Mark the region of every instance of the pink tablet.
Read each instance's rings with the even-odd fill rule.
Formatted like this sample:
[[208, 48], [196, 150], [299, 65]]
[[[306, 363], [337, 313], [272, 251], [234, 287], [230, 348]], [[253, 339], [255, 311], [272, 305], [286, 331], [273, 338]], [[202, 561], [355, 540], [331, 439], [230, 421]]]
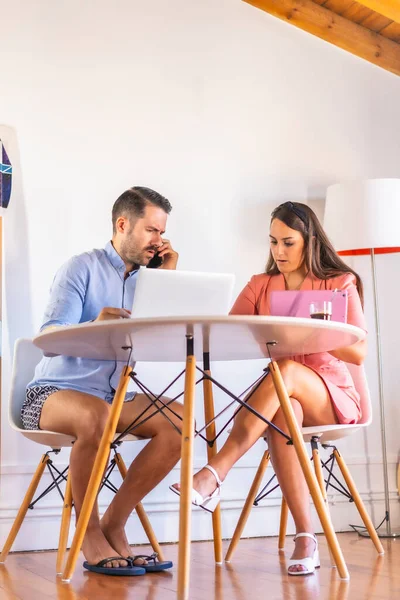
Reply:
[[347, 290], [305, 290], [303, 291], [271, 291], [270, 304], [271, 315], [276, 316], [288, 316], [295, 317], [310, 318], [310, 304], [317, 303], [328, 301], [332, 302], [332, 312], [331, 321], [347, 322]]

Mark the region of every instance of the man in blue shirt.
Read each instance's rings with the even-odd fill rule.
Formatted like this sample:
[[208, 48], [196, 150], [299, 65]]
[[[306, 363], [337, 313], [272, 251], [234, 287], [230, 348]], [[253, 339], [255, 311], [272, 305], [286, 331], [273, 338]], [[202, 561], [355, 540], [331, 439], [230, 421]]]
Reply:
[[[130, 317], [139, 267], [147, 265], [158, 256], [162, 269], [176, 269], [178, 255], [164, 237], [167, 219], [172, 207], [168, 200], [150, 188], [134, 187], [121, 194], [112, 208], [113, 237], [102, 250], [93, 250], [74, 257], [61, 267], [53, 282], [42, 328]], [[76, 440], [72, 448], [70, 462], [73, 499], [78, 518], [96, 454], [124, 363], [117, 361], [100, 361], [62, 356], [43, 358], [36, 369], [34, 380], [29, 384], [21, 416], [26, 429], [44, 429], [74, 436]], [[134, 507], [167, 475], [180, 458], [180, 435], [159, 412], [134, 430], [136, 435], [152, 439], [134, 460], [120, 489], [100, 521], [96, 506], [91, 516], [82, 549], [86, 559], [85, 566], [91, 568], [110, 556], [119, 555], [102, 566], [119, 569], [133, 564], [119, 558], [133, 555], [123, 528]], [[150, 403], [144, 394], [131, 393], [127, 394], [117, 431], [124, 431]], [[171, 408], [182, 417], [182, 405], [174, 402]], [[146, 561], [138, 558], [134, 565], [146, 565]], [[176, 425], [180, 428], [180, 420], [169, 413]], [[132, 568], [132, 575], [139, 569]]]

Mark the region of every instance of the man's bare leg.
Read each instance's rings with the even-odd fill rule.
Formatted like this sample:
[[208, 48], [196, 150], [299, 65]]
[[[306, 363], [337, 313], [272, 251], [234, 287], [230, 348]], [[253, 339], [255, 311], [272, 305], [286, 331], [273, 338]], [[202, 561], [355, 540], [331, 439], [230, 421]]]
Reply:
[[[101, 528], [106, 538], [113, 548], [122, 556], [128, 556], [133, 554], [125, 534], [125, 526], [128, 519], [135, 507], [171, 470], [180, 459], [181, 436], [172, 426], [162, 414], [156, 413], [145, 423], [134, 430], [133, 434], [151, 439], [129, 467], [126, 477], [119, 490], [101, 520]], [[124, 431], [132, 422], [149, 404], [148, 399], [142, 394], [138, 394], [133, 401], [125, 404], [122, 410], [118, 431]], [[178, 403], [174, 403], [169, 406], [182, 417], [184, 407]], [[181, 430], [181, 420], [168, 411], [167, 415]], [[155, 409], [151, 407], [143, 417], [155, 413]], [[143, 561], [139, 560], [135, 563], [139, 565]]]
[[[61, 390], [49, 396], [43, 407], [39, 425], [43, 429], [74, 436], [76, 440], [71, 450], [70, 465], [72, 491], [76, 515], [76, 519], [78, 519], [94, 462], [109, 411], [109, 405], [103, 400], [91, 395], [71, 390]], [[115, 551], [106, 540], [100, 527], [97, 502], [89, 522], [82, 548], [86, 560], [91, 564], [97, 564], [100, 560], [116, 555]], [[109, 565], [117, 567], [127, 565], [126, 561], [121, 560], [120, 562], [115, 561]]]
[[[77, 439], [71, 451], [70, 463], [72, 490], [76, 514], [78, 518], [86, 491], [92, 468], [110, 408], [108, 404], [103, 400], [91, 395], [71, 390], [61, 390], [51, 395], [44, 404], [40, 421], [40, 428], [73, 436]], [[168, 472], [179, 459], [180, 436], [162, 416], [158, 415], [151, 419], [137, 435], [153, 435], [156, 439], [154, 445], [152, 440], [137, 457], [129, 469], [126, 487], [129, 491], [133, 487], [140, 491], [132, 498], [127, 500], [128, 507], [124, 510], [131, 512], [136, 505]], [[126, 553], [127, 540], [118, 527], [118, 536], [112, 535], [114, 519], [113, 511], [111, 511], [110, 526], [105, 520], [104, 527], [110, 537], [123, 540], [112, 545], [108, 542], [100, 526], [97, 502], [89, 522], [82, 548], [85, 557], [90, 564], [95, 564], [101, 560], [119, 553], [115, 545], [122, 548], [126, 557], [132, 552]], [[143, 402], [127, 403], [128, 411], [123, 408], [120, 430], [124, 429], [143, 409], [144, 402], [148, 402], [143, 396]], [[175, 433], [170, 439], [161, 435], [157, 438], [160, 429], [170, 429]], [[127, 562], [122, 560], [109, 563], [113, 566], [126, 566]], [[164, 465], [159, 464], [158, 469], [148, 465], [159, 461], [162, 456]], [[138, 468], [138, 477], [136, 477], [134, 463]], [[171, 458], [166, 459], [166, 447]], [[164, 441], [170, 445], [163, 447]], [[124, 420], [127, 412], [129, 416]]]

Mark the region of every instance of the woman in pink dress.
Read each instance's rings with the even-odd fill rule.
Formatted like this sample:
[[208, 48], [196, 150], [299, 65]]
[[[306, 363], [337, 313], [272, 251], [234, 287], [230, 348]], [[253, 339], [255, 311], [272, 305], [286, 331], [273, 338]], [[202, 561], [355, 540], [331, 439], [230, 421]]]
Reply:
[[[359, 276], [342, 261], [333, 248], [314, 212], [305, 204], [286, 202], [273, 210], [270, 227], [270, 254], [265, 273], [254, 275], [238, 297], [231, 311], [232, 315], [270, 315], [270, 293], [274, 290], [346, 289], [348, 293], [348, 323], [366, 329], [362, 307], [363, 289]], [[337, 423], [357, 423], [361, 417], [360, 399], [345, 363], [362, 364], [366, 353], [366, 341], [360, 341], [354, 345], [329, 352], [303, 356], [295, 356], [278, 362], [299, 426], [327, 425]], [[292, 575], [312, 574], [319, 563], [318, 550], [311, 519], [308, 488], [293, 446], [288, 446], [284, 437], [272, 428], [267, 428], [266, 434], [274, 470], [296, 526], [295, 548], [287, 571]], [[231, 433], [218, 454], [193, 477], [192, 503], [213, 511], [219, 500], [221, 483], [236, 462], [265, 433], [265, 423], [245, 409], [237, 413]], [[266, 377], [248, 402], [251, 406], [282, 430], [288, 432], [271, 377]], [[179, 494], [179, 484], [170, 488]]]

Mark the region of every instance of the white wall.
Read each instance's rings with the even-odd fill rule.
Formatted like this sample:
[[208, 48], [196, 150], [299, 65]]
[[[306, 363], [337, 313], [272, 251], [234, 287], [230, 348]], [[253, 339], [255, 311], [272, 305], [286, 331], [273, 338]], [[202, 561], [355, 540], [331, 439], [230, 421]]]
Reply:
[[[151, 186], [169, 197], [174, 207], [167, 232], [180, 254], [180, 268], [236, 272], [238, 292], [252, 274], [261, 271], [266, 258], [270, 209], [285, 200], [307, 201], [321, 214], [327, 185], [350, 177], [399, 177], [400, 126], [398, 119], [400, 79], [236, 0], [148, 0], [115, 0], [112, 10], [106, 1], [56, 3], [48, 1], [10, 3], [0, 0], [2, 23], [0, 42], [1, 65], [0, 120], [13, 129], [0, 128], [15, 167], [13, 199], [5, 219], [4, 356], [0, 541], [5, 537], [41, 450], [10, 432], [6, 419], [13, 342], [19, 336], [30, 336], [38, 329], [52, 278], [59, 265], [73, 254], [104, 245], [110, 236], [110, 212], [113, 201], [127, 187], [138, 184]], [[395, 313], [398, 289], [392, 274], [399, 268], [398, 256], [379, 258], [389, 432], [390, 481], [395, 525], [399, 520], [394, 472], [398, 449], [396, 426], [398, 411], [395, 382], [397, 334], [390, 319]], [[375, 522], [383, 516], [381, 464], [378, 417], [365, 438], [351, 439], [343, 447], [364, 498], [373, 504]], [[30, 513], [15, 549], [56, 547], [60, 505], [57, 495], [52, 495], [41, 508]], [[230, 535], [263, 448], [261, 441], [232, 472], [223, 490], [224, 536]], [[145, 500], [160, 540], [177, 539], [177, 502], [164, 483]], [[276, 533], [279, 499], [275, 498], [253, 515], [247, 533], [255, 535]], [[215, 365], [214, 374], [225, 378], [234, 391], [241, 391], [259, 371], [260, 364], [243, 366]], [[336, 527], [345, 529], [359, 518], [349, 514], [348, 505], [338, 499], [333, 513]], [[210, 537], [210, 521], [206, 514], [194, 513], [194, 538]], [[355, 264], [366, 278], [368, 315], [373, 331], [368, 261], [359, 258]], [[377, 392], [373, 342], [367, 365], [376, 410]], [[132, 541], [144, 539], [134, 520], [130, 524]], [[194, 466], [204, 465], [205, 449], [198, 445]], [[160, 385], [169, 375], [165, 368], [150, 379]], [[133, 455], [134, 448], [123, 450], [127, 459]], [[141, 371], [149, 381], [149, 367]], [[177, 469], [168, 480], [177, 480]]]

